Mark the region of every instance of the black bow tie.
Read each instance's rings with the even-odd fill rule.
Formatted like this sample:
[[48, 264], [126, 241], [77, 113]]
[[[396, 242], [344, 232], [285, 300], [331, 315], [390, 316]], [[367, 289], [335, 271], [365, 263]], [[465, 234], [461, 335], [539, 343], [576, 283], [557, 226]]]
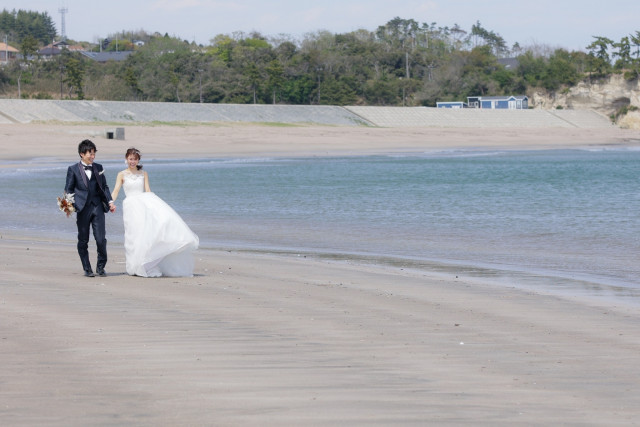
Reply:
[[92, 166], [84, 166], [84, 170], [92, 170]]

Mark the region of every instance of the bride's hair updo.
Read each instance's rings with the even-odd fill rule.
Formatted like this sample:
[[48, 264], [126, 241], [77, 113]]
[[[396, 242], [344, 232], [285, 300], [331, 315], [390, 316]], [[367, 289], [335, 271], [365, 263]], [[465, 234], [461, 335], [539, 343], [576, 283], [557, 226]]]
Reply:
[[[125, 155], [125, 159], [129, 159], [127, 158], [132, 155], [138, 159], [139, 160], [141, 159], [141, 155], [139, 150], [135, 148], [132, 147], [127, 150]], [[138, 170], [142, 169], [144, 167], [140, 164], [138, 164], [137, 167]]]

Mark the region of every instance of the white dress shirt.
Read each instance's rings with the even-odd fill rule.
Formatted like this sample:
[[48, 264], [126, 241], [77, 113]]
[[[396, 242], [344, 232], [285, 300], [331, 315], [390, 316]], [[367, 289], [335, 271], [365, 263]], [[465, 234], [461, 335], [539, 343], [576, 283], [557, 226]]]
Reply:
[[[87, 170], [87, 169], [84, 170], [89, 180], [90, 180], [92, 176], [92, 169]], [[92, 165], [87, 165], [82, 162], [80, 163], [84, 166], [88, 166], [92, 167]]]

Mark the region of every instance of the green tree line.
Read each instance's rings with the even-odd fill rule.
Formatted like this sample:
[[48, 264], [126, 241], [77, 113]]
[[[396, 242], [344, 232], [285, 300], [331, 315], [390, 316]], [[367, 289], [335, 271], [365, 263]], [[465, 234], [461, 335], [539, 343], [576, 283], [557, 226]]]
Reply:
[[53, 21], [47, 12], [42, 13], [30, 11], [18, 10], [9, 11], [4, 9], [0, 14], [0, 33], [6, 36], [9, 43], [14, 43], [18, 45], [28, 36], [32, 37], [39, 42], [45, 45], [51, 43], [57, 35], [57, 32]]
[[[111, 43], [95, 46], [93, 50], [115, 50], [114, 39], [118, 40], [119, 50], [134, 49], [123, 62], [97, 63], [78, 53], [66, 52], [53, 60], [22, 60], [0, 71], [0, 89], [5, 96], [15, 93], [20, 75], [20, 97], [85, 98], [104, 100], [227, 103], [363, 105], [411, 105], [435, 106], [437, 101], [466, 100], [467, 96], [481, 95], [526, 94], [535, 87], [553, 91], [573, 85], [585, 78], [600, 78], [612, 72], [622, 72], [629, 79], [638, 78], [640, 67], [640, 31], [617, 42], [597, 36], [586, 52], [555, 49], [550, 51], [508, 44], [498, 33], [485, 29], [479, 21], [468, 32], [457, 25], [449, 27], [407, 19], [395, 18], [373, 31], [361, 30], [340, 34], [321, 31], [307, 34], [299, 41], [286, 36], [268, 37], [258, 33], [236, 33], [216, 36], [206, 45], [199, 45], [165, 35], [138, 33], [108, 37]], [[501, 60], [508, 57], [518, 58], [517, 68], [506, 68]], [[31, 33], [15, 40], [17, 44], [36, 38]], [[144, 40], [144, 46], [134, 46], [135, 40]]]

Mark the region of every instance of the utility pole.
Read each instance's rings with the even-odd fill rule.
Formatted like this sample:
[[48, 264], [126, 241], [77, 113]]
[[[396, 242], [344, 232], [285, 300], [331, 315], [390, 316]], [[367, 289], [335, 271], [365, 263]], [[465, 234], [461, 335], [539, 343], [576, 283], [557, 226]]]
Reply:
[[64, 67], [61, 61], [60, 62], [60, 98], [62, 101], [63, 97], [63, 71]]
[[406, 78], [408, 79], [410, 78], [409, 65], [409, 56], [408, 51], [405, 52], [405, 56], [406, 74]]
[[432, 61], [427, 67], [428, 69], [428, 81], [432, 81], [432, 70], [437, 67], [435, 65]]
[[202, 74], [203, 70], [202, 69], [198, 69], [199, 77], [199, 102], [202, 103], [203, 103], [202, 84]]
[[317, 67], [316, 69], [317, 73], [318, 83], [318, 105], [320, 105], [321, 99], [321, 81], [320, 72], [324, 69], [321, 67]]

